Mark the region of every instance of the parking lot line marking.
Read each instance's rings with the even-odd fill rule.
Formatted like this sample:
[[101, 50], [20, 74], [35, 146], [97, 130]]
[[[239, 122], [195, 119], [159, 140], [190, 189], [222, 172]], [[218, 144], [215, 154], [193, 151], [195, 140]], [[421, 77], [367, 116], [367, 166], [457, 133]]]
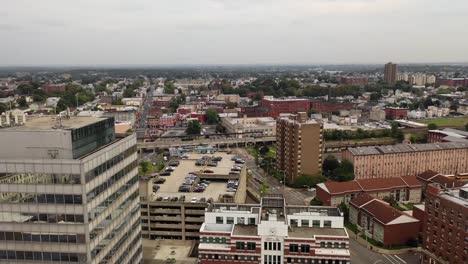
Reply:
[[380, 254], [385, 258], [392, 264], [399, 264], [398, 262], [394, 263], [396, 262], [392, 262], [395, 261], [385, 255], [384, 254]]
[[402, 262], [406, 264], [407, 262], [402, 259], [398, 256], [396, 255], [392, 255]]

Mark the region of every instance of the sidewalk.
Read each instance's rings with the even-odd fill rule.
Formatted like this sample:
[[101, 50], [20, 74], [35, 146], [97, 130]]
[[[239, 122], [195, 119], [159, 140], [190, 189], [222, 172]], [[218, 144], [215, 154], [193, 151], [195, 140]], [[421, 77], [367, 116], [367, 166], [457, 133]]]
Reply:
[[347, 228], [346, 229], [349, 235], [350, 239], [353, 239], [363, 246], [373, 251], [378, 253], [395, 255], [402, 254], [418, 252], [422, 251], [420, 247], [415, 248], [413, 247], [404, 248], [400, 249], [393, 249], [395, 250], [381, 248], [371, 244], [360, 236], [355, 233], [351, 230]]

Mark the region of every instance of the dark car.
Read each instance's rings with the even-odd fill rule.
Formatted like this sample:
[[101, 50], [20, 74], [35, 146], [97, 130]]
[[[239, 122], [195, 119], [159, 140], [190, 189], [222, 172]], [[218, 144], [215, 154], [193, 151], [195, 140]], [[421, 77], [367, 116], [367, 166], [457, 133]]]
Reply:
[[153, 182], [157, 184], [161, 184], [165, 183], [166, 179], [162, 178], [158, 178]]
[[210, 170], [204, 170], [203, 173], [214, 173], [214, 171]]
[[222, 157], [218, 157], [220, 156], [212, 158], [212, 161], [217, 161], [218, 162], [222, 160]]
[[169, 171], [164, 171], [159, 174], [161, 176], [170, 176], [171, 174], [171, 172]]
[[171, 166], [176, 167], [181, 164], [180, 163], [180, 162], [176, 160], [169, 162], [170, 163], [167, 165]]

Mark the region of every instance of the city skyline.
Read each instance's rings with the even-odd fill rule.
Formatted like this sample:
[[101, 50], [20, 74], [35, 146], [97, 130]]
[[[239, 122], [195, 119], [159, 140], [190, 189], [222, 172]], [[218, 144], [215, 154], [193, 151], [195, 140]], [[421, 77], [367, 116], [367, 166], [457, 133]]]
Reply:
[[[205, 0], [194, 3], [190, 1], [83, 1], [72, 4], [53, 0], [41, 1], [41, 6], [26, 0], [4, 3], [4, 11], [0, 11], [0, 31], [4, 39], [0, 53], [1, 66], [61, 65], [207, 65], [230, 64], [370, 64], [391, 61], [398, 63], [468, 62], [468, 58], [463, 58], [463, 51], [468, 41], [462, 37], [451, 43], [450, 49], [443, 49], [447, 41], [443, 38], [430, 38], [444, 33], [450, 34], [463, 31], [463, 15], [468, 8], [468, 4], [460, 0], [452, 1], [450, 6], [436, 1], [393, 1], [385, 0], [323, 1], [217, 1]], [[413, 11], [422, 8], [426, 10], [420, 14]]]

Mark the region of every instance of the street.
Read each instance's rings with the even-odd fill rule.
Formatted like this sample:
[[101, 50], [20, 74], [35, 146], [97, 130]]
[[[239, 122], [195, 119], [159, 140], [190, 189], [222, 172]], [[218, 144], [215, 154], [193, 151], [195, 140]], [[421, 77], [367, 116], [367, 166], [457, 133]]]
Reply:
[[151, 86], [150, 89], [147, 94], [144, 101], [143, 100], [142, 105], [140, 109], [141, 110], [141, 114], [137, 124], [137, 136], [140, 137], [144, 137], [146, 136], [147, 126], [147, 117], [150, 110], [152, 104], [153, 96], [154, 86]]
[[363, 263], [378, 264], [416, 264], [420, 263], [419, 259], [419, 255], [415, 253], [411, 254], [391, 255], [382, 254], [375, 252], [360, 245], [357, 241], [350, 237], [350, 243], [351, 263], [354, 264], [354, 263], [359, 264]]
[[260, 190], [261, 184], [253, 179], [256, 178], [263, 179], [267, 184], [269, 188], [269, 193], [276, 194], [274, 193], [279, 193], [283, 195], [285, 199], [287, 204], [294, 205], [308, 205], [313, 198], [314, 194], [304, 189], [296, 189], [285, 186], [277, 179], [267, 174], [260, 168], [256, 166], [254, 158], [246, 151], [243, 149], [239, 148], [235, 150], [239, 157], [245, 160], [246, 162], [247, 169], [251, 171], [251, 176], [248, 181], [249, 186], [256, 190]]

